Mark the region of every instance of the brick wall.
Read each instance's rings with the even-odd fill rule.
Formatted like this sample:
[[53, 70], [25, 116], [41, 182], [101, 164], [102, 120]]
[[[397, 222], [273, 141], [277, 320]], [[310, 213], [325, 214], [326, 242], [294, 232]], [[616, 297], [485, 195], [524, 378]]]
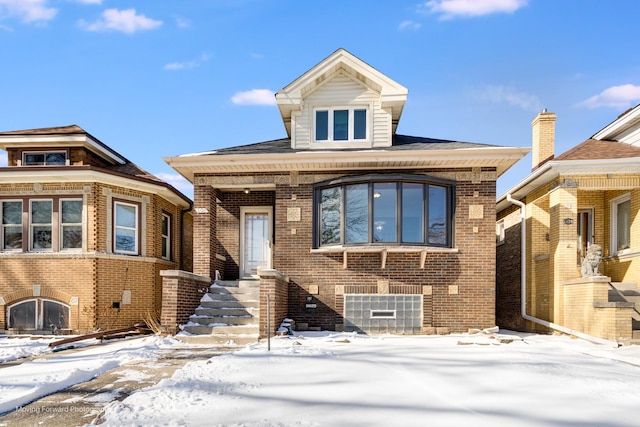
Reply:
[[[495, 326], [495, 180], [475, 181], [462, 179], [457, 182], [455, 198], [455, 250], [444, 252], [431, 252], [427, 254], [424, 268], [420, 268], [420, 253], [388, 253], [383, 269], [380, 254], [366, 253], [348, 253], [347, 268], [343, 268], [344, 262], [342, 253], [312, 253], [312, 184], [337, 175], [328, 173], [322, 175], [306, 175], [301, 173], [298, 177], [265, 174], [251, 179], [275, 183], [275, 192], [251, 192], [248, 196], [259, 199], [243, 198], [244, 193], [223, 193], [218, 211], [218, 236], [222, 251], [233, 262], [227, 264], [226, 278], [232, 278], [237, 269], [239, 205], [268, 205], [267, 197], [275, 197], [275, 215], [274, 268], [288, 276], [291, 281], [288, 294], [288, 313], [295, 321], [332, 330], [343, 323], [343, 297], [336, 294], [344, 285], [370, 286], [377, 291], [379, 280], [385, 281], [399, 293], [409, 293], [430, 285], [431, 293], [423, 298], [428, 321], [424, 328], [439, 328], [456, 331]], [[453, 177], [459, 172], [466, 176], [472, 175], [471, 170], [423, 171], [427, 175]], [[300, 208], [300, 221], [289, 221], [287, 214], [288, 208]], [[470, 205], [482, 206], [482, 216], [476, 219], [470, 212]], [[307, 297], [311, 297], [316, 305], [314, 309], [306, 309]], [[343, 175], [359, 175], [378, 171], [353, 171]]]
[[[288, 317], [288, 308], [289, 304], [288, 297], [288, 278], [281, 273], [275, 270], [262, 270], [260, 273], [260, 321], [259, 334], [262, 339], [269, 335], [273, 336], [284, 318]], [[271, 329], [269, 332], [268, 323], [268, 314], [270, 317], [270, 325]], [[270, 297], [269, 306], [267, 303], [267, 295]]]
[[174, 334], [179, 331], [179, 325], [187, 323], [190, 315], [194, 314], [195, 310], [200, 304], [201, 299], [206, 289], [210, 284], [210, 278], [187, 272], [175, 270], [166, 270], [161, 272], [162, 280], [162, 306], [160, 320], [163, 330], [170, 334]]

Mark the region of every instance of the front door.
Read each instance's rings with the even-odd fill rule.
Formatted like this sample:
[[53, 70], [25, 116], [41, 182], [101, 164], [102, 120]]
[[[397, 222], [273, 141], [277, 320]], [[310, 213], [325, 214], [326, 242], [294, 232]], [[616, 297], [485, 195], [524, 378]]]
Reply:
[[240, 277], [257, 277], [258, 269], [268, 268], [272, 267], [272, 207], [241, 207], [240, 218], [241, 223], [240, 232]]
[[585, 257], [589, 246], [594, 243], [593, 238], [594, 231], [593, 228], [593, 209], [579, 209], [578, 212], [578, 260], [579, 264], [584, 256]]

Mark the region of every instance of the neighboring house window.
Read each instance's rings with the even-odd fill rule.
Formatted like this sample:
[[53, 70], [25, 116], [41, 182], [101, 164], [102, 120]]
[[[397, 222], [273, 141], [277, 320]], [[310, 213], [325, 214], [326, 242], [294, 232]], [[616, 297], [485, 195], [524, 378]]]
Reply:
[[496, 223], [496, 243], [499, 244], [504, 243], [505, 239], [505, 229], [504, 220], [501, 220]]
[[117, 201], [114, 204], [114, 237], [114, 252], [129, 254], [138, 254], [139, 230], [139, 205]]
[[315, 109], [315, 142], [344, 141], [363, 140], [367, 139], [367, 108], [329, 108], [325, 109]]
[[318, 185], [315, 190], [315, 246], [373, 244], [402, 244], [450, 247], [452, 239], [451, 221], [453, 184], [420, 177], [408, 176], [371, 176], [348, 178]]
[[53, 152], [23, 152], [23, 166], [64, 166], [66, 163], [66, 152], [62, 151], [57, 151]]
[[52, 249], [53, 227], [52, 228], [53, 212], [53, 205], [52, 200], [31, 200], [30, 217], [30, 249], [35, 251]]
[[22, 201], [3, 201], [0, 205], [2, 212], [2, 251], [13, 250], [22, 250], [23, 243], [22, 236], [22, 218], [23, 214]]
[[13, 329], [52, 330], [69, 328], [70, 322], [70, 310], [69, 306], [51, 300], [38, 298], [19, 302], [8, 307], [8, 328]]
[[611, 227], [611, 245], [612, 255], [618, 254], [626, 252], [630, 249], [631, 209], [630, 194], [626, 194], [611, 201], [611, 213], [610, 217]]
[[64, 199], [60, 201], [60, 250], [71, 249], [82, 249], [82, 219], [83, 205], [82, 200]]
[[169, 260], [171, 257], [171, 218], [169, 215], [162, 213], [162, 229], [161, 233], [162, 237], [162, 258]]

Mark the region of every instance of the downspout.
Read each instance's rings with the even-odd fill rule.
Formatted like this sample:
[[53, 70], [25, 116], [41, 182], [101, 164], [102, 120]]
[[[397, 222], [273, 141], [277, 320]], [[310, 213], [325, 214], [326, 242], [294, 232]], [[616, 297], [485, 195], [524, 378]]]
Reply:
[[614, 341], [592, 336], [548, 321], [531, 316], [526, 313], [527, 296], [526, 265], [526, 205], [521, 201], [513, 199], [510, 193], [506, 195], [506, 200], [516, 205], [520, 208], [521, 216], [521, 302], [521, 314], [524, 319], [563, 333], [575, 336], [582, 339], [598, 344], [611, 345], [615, 347], [619, 347], [619, 343]]

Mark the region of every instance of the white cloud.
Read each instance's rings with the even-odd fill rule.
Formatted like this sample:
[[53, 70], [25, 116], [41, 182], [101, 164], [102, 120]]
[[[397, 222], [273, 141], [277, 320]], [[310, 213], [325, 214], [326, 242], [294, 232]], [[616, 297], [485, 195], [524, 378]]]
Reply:
[[102, 4], [102, 0], [74, 0], [75, 2], [83, 4], [101, 5]]
[[177, 17], [176, 20], [176, 24], [178, 28], [188, 28], [191, 26], [191, 22], [187, 19], [183, 17]]
[[613, 86], [606, 89], [599, 94], [591, 97], [578, 104], [580, 106], [589, 108], [606, 107], [612, 107], [621, 109], [630, 107], [640, 102], [640, 87], [632, 84], [623, 84], [625, 85]]
[[3, 167], [8, 165], [8, 160], [7, 153], [5, 152], [0, 152], [0, 167]]
[[156, 173], [155, 176], [173, 186], [173, 187], [189, 196], [193, 193], [193, 185], [186, 179], [179, 174], [163, 173]]
[[420, 28], [421, 24], [411, 20], [405, 20], [400, 23], [398, 28], [402, 31], [407, 30], [416, 30]]
[[54, 18], [58, 10], [47, 6], [47, 0], [0, 0], [0, 18], [5, 17], [15, 17], [25, 23], [48, 21]]
[[102, 18], [92, 23], [88, 23], [83, 20], [79, 20], [79, 26], [88, 31], [94, 31], [98, 32], [105, 31], [117, 31], [129, 34], [139, 31], [152, 30], [162, 25], [162, 21], [152, 19], [141, 14], [137, 14], [135, 9], [117, 10], [119, 9], [107, 9], [102, 14]]
[[440, 14], [440, 19], [452, 19], [458, 17], [475, 17], [499, 13], [512, 13], [527, 5], [529, 0], [430, 0], [418, 7], [422, 10], [425, 10], [430, 13]]
[[173, 71], [180, 70], [191, 69], [199, 67], [202, 63], [206, 62], [212, 57], [208, 54], [204, 53], [198, 58], [190, 61], [182, 62], [174, 62], [165, 64], [164, 69], [166, 70]]
[[243, 105], [275, 105], [276, 103], [274, 92], [268, 89], [254, 89], [249, 91], [237, 92], [232, 96], [231, 100], [234, 104]]
[[502, 86], [489, 85], [480, 90], [477, 94], [480, 99], [496, 103], [505, 103], [520, 108], [524, 110], [537, 112], [542, 108], [542, 104], [537, 96], [518, 91], [514, 88]]

